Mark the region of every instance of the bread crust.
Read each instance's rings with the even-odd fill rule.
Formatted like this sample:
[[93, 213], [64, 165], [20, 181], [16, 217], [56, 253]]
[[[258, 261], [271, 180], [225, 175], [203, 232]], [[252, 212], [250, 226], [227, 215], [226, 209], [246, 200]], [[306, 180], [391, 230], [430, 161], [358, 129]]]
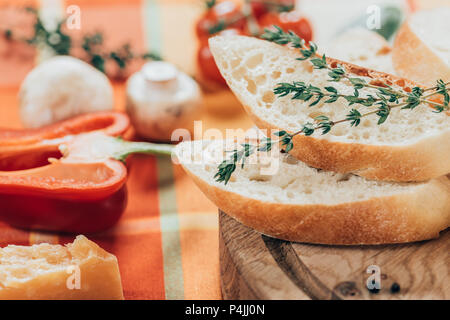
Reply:
[[[313, 167], [343, 173], [353, 173], [366, 178], [376, 180], [401, 182], [424, 181], [444, 175], [450, 172], [450, 164], [448, 160], [450, 156], [450, 145], [445, 141], [450, 141], [450, 132], [448, 131], [438, 136], [433, 136], [419, 141], [412, 145], [404, 146], [393, 146], [369, 145], [354, 143], [333, 142], [308, 136], [298, 135], [293, 138], [294, 148], [289, 152], [293, 156]], [[258, 128], [269, 130], [286, 130], [283, 128], [279, 128], [261, 119], [255, 115], [250, 107], [244, 105], [244, 108]]]
[[[344, 173], [354, 173], [369, 179], [401, 182], [424, 181], [439, 177], [450, 172], [450, 131], [441, 132], [441, 134], [418, 140], [416, 143], [407, 145], [372, 145], [353, 143], [335, 142], [310, 136], [298, 135], [293, 138], [294, 146], [290, 153], [300, 160], [316, 168]], [[336, 59], [327, 58], [328, 63], [333, 66], [339, 64], [352, 74], [372, 78], [375, 82], [379, 82], [389, 85], [397, 85], [407, 90], [420, 85], [410, 80], [359, 66]], [[230, 87], [242, 104], [252, 120], [258, 128], [269, 130], [281, 130], [290, 131], [285, 128], [280, 128], [258, 117], [254, 112], [259, 107], [246, 105], [243, 98], [229, 83]], [[293, 49], [286, 47], [287, 53], [292, 54]]]
[[281, 239], [299, 242], [322, 244], [345, 245], [368, 245], [411, 242], [424, 240], [438, 237], [440, 232], [449, 227], [450, 223], [450, 183], [447, 177], [442, 177], [429, 182], [415, 192], [398, 194], [391, 196], [374, 198], [364, 201], [331, 205], [303, 205], [266, 202], [246, 197], [210, 184], [200, 177], [194, 174], [185, 166], [186, 171], [201, 190], [209, 199], [223, 211], [242, 223], [264, 234]]
[[410, 26], [410, 19], [404, 22], [399, 31], [395, 40], [392, 52], [392, 57], [394, 68], [399, 75], [413, 80], [427, 86], [434, 86], [437, 79], [441, 79], [445, 82], [450, 81], [450, 66], [445, 63], [439, 56], [434, 53], [432, 49], [419, 38], [413, 31]]

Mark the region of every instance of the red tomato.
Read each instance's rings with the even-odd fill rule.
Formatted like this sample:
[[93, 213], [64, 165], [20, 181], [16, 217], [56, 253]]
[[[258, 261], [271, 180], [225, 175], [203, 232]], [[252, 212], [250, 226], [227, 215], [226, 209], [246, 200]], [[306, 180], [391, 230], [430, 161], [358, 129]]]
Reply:
[[270, 11], [271, 12], [275, 12], [277, 11], [277, 7], [278, 5], [283, 6], [290, 7], [294, 8], [296, 0], [272, 0], [268, 1], [262, 0], [251, 0], [250, 3], [252, 10], [253, 15], [257, 20], [266, 13]]
[[203, 77], [208, 80], [213, 81], [217, 83], [224, 84], [226, 83], [217, 67], [214, 59], [208, 45], [204, 45], [199, 48], [198, 52], [197, 59], [198, 66]]
[[252, 13], [255, 18], [258, 19], [263, 15], [268, 12], [268, 9], [264, 3], [257, 1], [253, 1], [249, 4], [251, 4]]
[[274, 25], [276, 25], [283, 29], [286, 32], [290, 30], [295, 33], [307, 42], [312, 41], [312, 29], [308, 19], [302, 16], [300, 12], [296, 11], [287, 12], [279, 13], [270, 12], [262, 16], [259, 22], [262, 29], [269, 28]]
[[[226, 81], [222, 76], [217, 66], [210, 50], [207, 42], [201, 42], [197, 55], [197, 62], [200, 72], [205, 79], [211, 81], [221, 84], [226, 85]], [[243, 34], [241, 30], [237, 29], [225, 29], [218, 34], [221, 35], [238, 35]]]
[[240, 8], [235, 2], [231, 1], [222, 1], [213, 6], [210, 10], [206, 11], [202, 17], [198, 21], [196, 25], [196, 33], [199, 38], [207, 37], [211, 36], [209, 30], [216, 25], [222, 21], [226, 23], [228, 28], [235, 28], [242, 29], [245, 24], [245, 19], [241, 12]]

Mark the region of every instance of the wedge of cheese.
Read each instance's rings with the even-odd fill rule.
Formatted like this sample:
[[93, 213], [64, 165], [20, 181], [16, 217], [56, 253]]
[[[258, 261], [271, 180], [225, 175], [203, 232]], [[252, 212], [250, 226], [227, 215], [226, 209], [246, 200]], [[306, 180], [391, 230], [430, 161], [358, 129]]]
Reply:
[[10, 245], [4, 248], [0, 248], [0, 299], [4, 300], [61, 299], [123, 299], [123, 294], [118, 264], [116, 257], [102, 249], [95, 243], [81, 235], [76, 238], [74, 242], [65, 246], [59, 245], [43, 244], [28, 246], [22, 246]]

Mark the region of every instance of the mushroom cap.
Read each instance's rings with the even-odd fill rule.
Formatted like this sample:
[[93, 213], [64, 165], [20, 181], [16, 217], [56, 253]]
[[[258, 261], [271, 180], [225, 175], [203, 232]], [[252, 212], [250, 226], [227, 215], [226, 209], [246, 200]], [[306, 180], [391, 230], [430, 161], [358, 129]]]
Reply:
[[108, 79], [104, 74], [85, 62], [76, 58], [68, 56], [55, 56], [45, 61], [33, 69], [26, 77], [22, 83], [19, 94], [20, 114], [22, 122], [25, 127], [34, 128], [39, 127], [85, 113], [99, 111], [109, 110], [113, 109], [113, 90]]
[[201, 112], [202, 102], [201, 90], [196, 81], [183, 72], [179, 70], [173, 65], [167, 62], [148, 62], [143, 66], [141, 70], [130, 77], [127, 82], [127, 102], [126, 109], [132, 123], [138, 135], [149, 140], [162, 141], [172, 141], [172, 138], [178, 139], [179, 135], [192, 134], [194, 126], [194, 120], [198, 119]]

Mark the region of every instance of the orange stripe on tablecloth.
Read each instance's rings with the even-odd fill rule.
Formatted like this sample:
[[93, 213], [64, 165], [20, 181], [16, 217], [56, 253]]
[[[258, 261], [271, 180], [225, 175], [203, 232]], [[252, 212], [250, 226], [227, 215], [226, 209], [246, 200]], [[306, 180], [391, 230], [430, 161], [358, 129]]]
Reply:
[[1, 226], [0, 224], [0, 247], [3, 247], [9, 245], [29, 245], [29, 232], [20, 229], [16, 229], [11, 227], [7, 225], [2, 224]]
[[[118, 225], [131, 225], [135, 220], [148, 219], [156, 222], [143, 227], [148, 228], [148, 232], [116, 232], [112, 229], [102, 234], [87, 235], [90, 240], [94, 241], [107, 251], [116, 255], [119, 265], [125, 297], [127, 299], [165, 299], [162, 244], [160, 230], [154, 227], [155, 223], [159, 221], [158, 179], [157, 175], [156, 158], [149, 156], [134, 156], [131, 160], [129, 176], [127, 184], [128, 188], [128, 206]], [[69, 237], [61, 237], [60, 243], [65, 243], [73, 241], [74, 236]]]
[[[21, 127], [18, 108], [18, 102], [17, 95], [20, 87], [16, 87], [6, 88], [0, 88], [0, 128], [13, 128], [17, 129]], [[1, 65], [0, 68], [1, 71]], [[1, 72], [0, 75], [1, 78]]]
[[[183, 171], [180, 166], [174, 165], [175, 186], [177, 206], [180, 217], [180, 236], [184, 282], [185, 299], [221, 299], [219, 261], [217, 209], [201, 192]], [[209, 219], [215, 221], [215, 228], [210, 229], [202, 228], [194, 228], [196, 222], [192, 217], [188, 220], [183, 219], [183, 215], [198, 216], [197, 225], [204, 225], [205, 216], [208, 211]], [[184, 227], [187, 220], [192, 225], [188, 228]]]
[[[160, 226], [163, 219], [169, 227], [165, 230], [170, 231], [186, 230], [188, 231], [205, 230], [217, 230], [217, 216], [211, 212], [197, 212], [193, 213], [187, 212], [180, 216], [179, 217], [177, 212], [167, 212], [164, 216], [147, 218], [129, 219], [124, 219], [112, 229], [105, 232], [104, 234], [111, 235], [135, 235], [161, 231]], [[170, 220], [178, 220], [178, 222], [174, 223]]]
[[162, 268], [161, 234], [158, 232], [141, 235], [119, 235], [103, 236], [99, 237], [93, 236], [92, 240], [108, 251], [115, 254], [118, 259], [125, 299], [156, 299], [161, 300], [165, 298], [164, 287], [163, 266]]
[[25, 12], [24, 6], [36, 6], [37, 1], [0, 1], [0, 87], [7, 87], [19, 85], [29, 71], [33, 68], [36, 56], [36, 51], [34, 47], [19, 41], [13, 41], [7, 40], [3, 37], [3, 33], [8, 29], [12, 31], [14, 37], [21, 38], [30, 38], [33, 32], [33, 26], [34, 22], [32, 14]]
[[[104, 245], [117, 255], [121, 272], [125, 298], [128, 299], [164, 299], [165, 295], [162, 242], [160, 230], [153, 229], [151, 233], [133, 235], [125, 234], [120, 234], [103, 237], [105, 240]], [[124, 222], [138, 218], [147, 218], [159, 221], [159, 214], [158, 183], [156, 158], [147, 156], [136, 156], [131, 159], [130, 172], [128, 183], [129, 203], [126, 211], [122, 219]]]
[[208, 199], [204, 195], [193, 182], [185, 173], [180, 165], [173, 165], [174, 168], [175, 186], [177, 197], [177, 205], [180, 213], [187, 213], [185, 212], [193, 213], [197, 212], [201, 213], [208, 212], [217, 212], [217, 207]]

